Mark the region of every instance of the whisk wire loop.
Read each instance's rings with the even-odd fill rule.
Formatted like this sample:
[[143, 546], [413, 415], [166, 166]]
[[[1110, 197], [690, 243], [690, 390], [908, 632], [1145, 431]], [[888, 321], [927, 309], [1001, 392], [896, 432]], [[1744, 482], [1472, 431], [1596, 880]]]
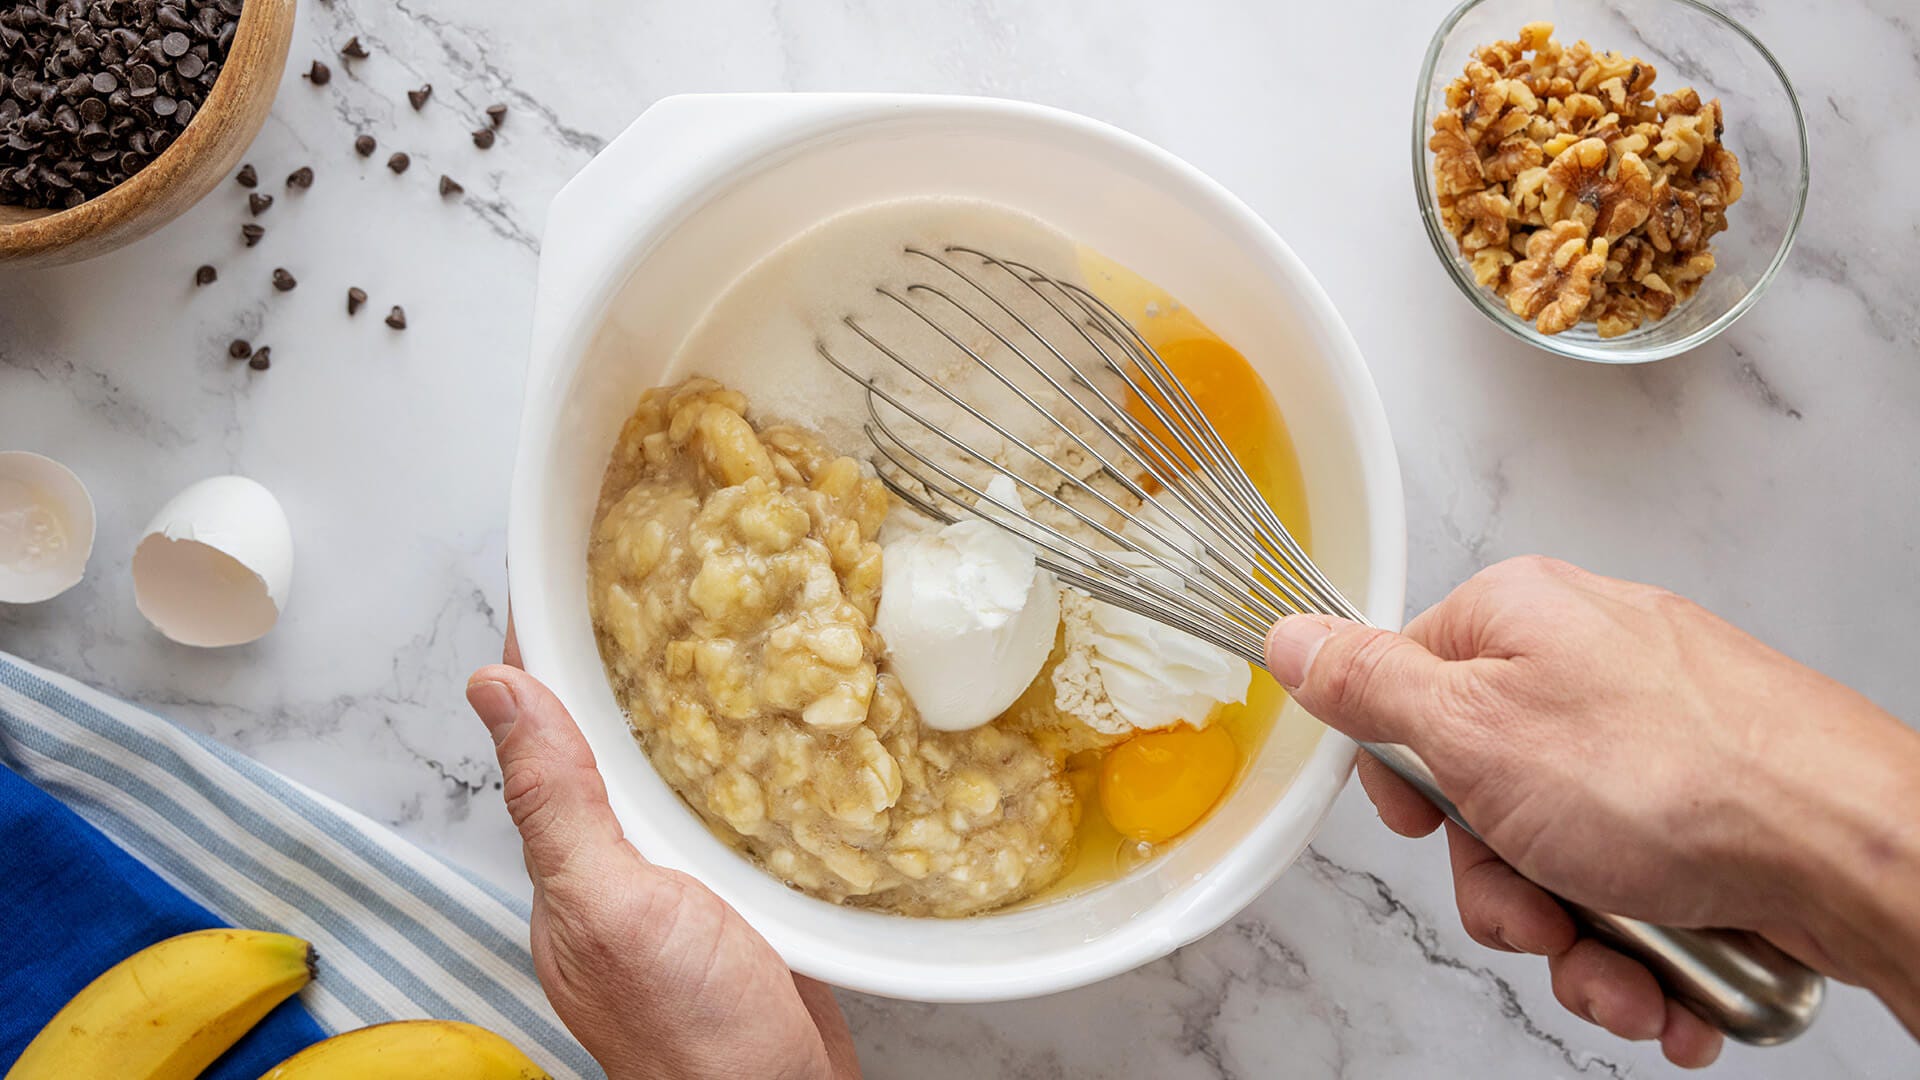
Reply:
[[[994, 292], [946, 260], [911, 247], [909, 252], [932, 260], [973, 287], [1050, 352], [1107, 410], [1107, 416], [1097, 415], [1086, 402], [1063, 387], [1022, 350], [1007, 344], [1087, 419], [1140, 463], [1159, 485], [1170, 491], [1189, 513], [1198, 515], [1206, 512], [1193, 501], [1201, 498], [1219, 509], [1211, 489], [1214, 478], [1199, 473], [1200, 484], [1192, 483], [1195, 471], [1182, 467], [1172, 451], [1157, 439], [1151, 439], [1128, 409], [1114, 402], [1073, 360]], [[991, 266], [999, 269], [1044, 303], [1096, 353], [1110, 372], [1118, 374], [1141, 400], [1152, 403], [1127, 376], [1125, 370], [1087, 329], [1039, 286], [1046, 283], [1059, 289], [1060, 283], [1025, 264], [999, 258], [970, 248], [956, 246], [948, 250], [975, 255]], [[1242, 536], [1230, 532], [1219, 535], [1249, 561], [1257, 559], [1257, 552]], [[976, 314], [963, 308], [968, 315], [1006, 344], [1006, 339]], [[1124, 349], [1126, 344], [1107, 327], [1097, 326], [1108, 339]], [[1190, 533], [1204, 545], [1210, 542], [1183, 522]], [[1115, 419], [1133, 435], [1132, 439], [1114, 428]], [[1109, 469], [1124, 482], [1131, 482], [1124, 472]], [[1145, 492], [1134, 489], [1137, 497], [1149, 499]], [[1095, 315], [1082, 304], [1084, 314]]]
[[[824, 347], [820, 355], [866, 388], [871, 423], [865, 428], [871, 442], [896, 470], [913, 478], [922, 489], [950, 501], [964, 511], [992, 519], [1072, 565], [1083, 576], [1088, 569], [1113, 574], [1165, 604], [1173, 605], [1190, 614], [1228, 617], [1258, 643], [1265, 625], [1215, 586], [1231, 588], [1233, 584], [1202, 562], [1193, 564], [1211, 580], [1200, 582], [1161, 553], [1100, 522], [1045, 488], [1016, 473], [1000, 468], [990, 457], [932, 422], [884, 387], [846, 367]], [[1170, 588], [1138, 573], [1124, 562], [1025, 516], [1023, 507], [1010, 506], [952, 472], [895, 431], [881, 417], [876, 401], [882, 401], [978, 464], [1006, 475], [1014, 482], [1087, 525], [1119, 549], [1141, 556], [1186, 585], [1188, 592]], [[1072, 479], [1072, 473], [1047, 459], [1015, 436], [934, 382], [932, 387], [989, 424], [1005, 438], [1055, 466], [1064, 478]], [[958, 488], [1005, 511], [998, 517], [979, 513], [979, 502], [970, 503], [953, 489]], [[876, 340], [875, 347], [918, 376], [921, 370]], [[1033, 534], [1032, 529], [1044, 530], [1047, 536], [1071, 546], [1072, 552]], [[897, 479], [882, 471], [881, 478], [896, 492], [903, 490]], [[1093, 493], [1115, 513], [1123, 511], [1101, 493]], [[1201, 609], [1189, 592], [1196, 592], [1212, 606]], [[1242, 653], [1244, 643], [1236, 640], [1224, 646]], [[923, 470], [935, 471], [944, 483], [936, 483]], [[918, 467], [902, 459], [901, 452], [913, 458]], [[864, 337], [869, 337], [857, 324], [849, 324]], [[912, 501], [923, 508], [927, 503], [917, 498]]]
[[[1176, 458], [1162, 443], [1123, 436], [1103, 417], [991, 323], [946, 292], [928, 285], [915, 285], [907, 291], [924, 291], [940, 297], [983, 329], [1032, 369], [1066, 402], [1142, 466], [1159, 485], [1173, 495], [1186, 514], [1160, 513], [1192, 538], [1205, 555], [1232, 574], [1269, 622], [1291, 612], [1313, 610], [1310, 601], [1285, 578], [1262, 570], [1259, 553], [1240, 532], [1211, 525], [1203, 532], [1188, 517], [1203, 521], [1225, 512], [1214, 494], [1191, 486], [1194, 469], [1175, 467]], [[1123, 469], [925, 311], [914, 306], [913, 313], [935, 329], [965, 355], [1020, 398], [1103, 467], [1104, 473], [1119, 482], [1144, 505], [1161, 505]], [[1115, 417], [1138, 432], [1138, 421], [1122, 406], [1115, 403], [1063, 350], [993, 291], [945, 259], [911, 247], [908, 252], [931, 260], [971, 286], [1043, 347]], [[1028, 266], [980, 255], [1044, 302], [1101, 357], [1109, 369], [1123, 371], [1097, 339], [1019, 270], [1045, 281], [1053, 281]], [[1174, 544], [1145, 517], [1135, 516], [1133, 523], [1162, 545]], [[1123, 513], [1095, 489], [1085, 486], [1112, 510]], [[1218, 549], [1218, 541], [1234, 549], [1234, 558]], [[898, 301], [898, 295], [883, 289], [883, 293]], [[1196, 505], [1196, 497], [1210, 505]], [[951, 248], [973, 254], [973, 249]]]
[[[941, 255], [910, 247], [908, 251], [937, 265], [1006, 317], [1020, 340], [949, 290], [924, 281], [876, 292], [917, 320], [1046, 423], [1140, 506], [1132, 510], [961, 394], [850, 315], [841, 322], [879, 355], [1000, 440], [1002, 454], [1014, 448], [1059, 482], [1040, 484], [931, 419], [880, 380], [841, 360], [823, 340], [815, 346], [822, 357], [865, 390], [870, 422], [864, 430], [886, 464], [880, 477], [901, 499], [937, 520], [952, 521], [959, 514], [985, 517], [1034, 544], [1041, 562], [1062, 579], [1108, 603], [1177, 627], [1259, 664], [1266, 627], [1286, 614], [1327, 609], [1318, 589], [1286, 556], [1293, 543], [1178, 379], [1130, 325], [1096, 297], [1023, 264], [957, 245], [944, 253], [973, 255], [1041, 305], [1031, 318], [987, 284]], [[881, 404], [976, 465], [1004, 476], [1113, 546], [1106, 551], [1038, 520], [948, 468], [888, 422]], [[927, 297], [994, 341], [1090, 426], [1085, 432], [1036, 398], [1034, 391], [985, 355], [917, 297]], [[1034, 322], [1048, 311], [1098, 360], [1091, 370]], [[1156, 432], [1101, 386], [1100, 374], [1118, 379], [1126, 394], [1147, 409], [1161, 430]], [[1264, 535], [1261, 518], [1247, 505], [1249, 491], [1285, 538], [1284, 544]], [[1117, 529], [1076, 503], [1084, 499], [1126, 526]], [[1166, 501], [1147, 491], [1142, 481], [1157, 483]], [[1095, 444], [1095, 432], [1115, 449]], [[1065, 370], [1059, 375], [1041, 356]]]

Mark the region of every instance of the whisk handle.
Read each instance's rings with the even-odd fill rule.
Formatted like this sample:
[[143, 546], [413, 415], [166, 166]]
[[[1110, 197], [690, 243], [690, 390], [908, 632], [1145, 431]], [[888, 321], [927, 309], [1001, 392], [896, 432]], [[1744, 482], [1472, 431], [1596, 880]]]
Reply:
[[[1593, 935], [1648, 966], [1671, 997], [1736, 1040], [1755, 1045], [1771, 1045], [1789, 1040], [1808, 1028], [1824, 998], [1825, 979], [1758, 935], [1739, 930], [1672, 928], [1599, 911], [1563, 899], [1559, 902]], [[1442, 793], [1428, 765], [1405, 745], [1368, 743], [1362, 747], [1421, 792], [1457, 824], [1473, 833], [1456, 806]]]

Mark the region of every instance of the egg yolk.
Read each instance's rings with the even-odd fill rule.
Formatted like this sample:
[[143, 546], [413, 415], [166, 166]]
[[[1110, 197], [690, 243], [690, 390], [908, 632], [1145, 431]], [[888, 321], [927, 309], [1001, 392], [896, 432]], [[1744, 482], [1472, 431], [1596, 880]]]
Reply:
[[1184, 725], [1138, 734], [1108, 752], [1099, 774], [1099, 794], [1102, 808], [1110, 824], [1124, 836], [1153, 844], [1170, 840], [1196, 824], [1219, 800], [1233, 780], [1238, 764], [1238, 750], [1231, 734], [1218, 724], [1199, 729]]
[[[1288, 479], [1298, 479], [1282, 474], [1280, 470], [1297, 470], [1290, 453], [1270, 454], [1270, 448], [1290, 449], [1284, 441], [1285, 425], [1275, 401], [1260, 376], [1236, 349], [1216, 337], [1188, 337], [1156, 344], [1155, 350], [1248, 473], [1256, 488], [1264, 493], [1289, 491]], [[1127, 411], [1148, 430], [1161, 437], [1174, 450], [1182, 466], [1193, 467], [1193, 459], [1171, 437], [1147, 401], [1135, 396], [1127, 404]], [[1304, 519], [1291, 505], [1276, 505], [1275, 510], [1287, 521]], [[1172, 411], [1155, 389], [1143, 382], [1143, 387], [1170, 416]], [[1149, 491], [1157, 490], [1157, 483], [1149, 484]]]

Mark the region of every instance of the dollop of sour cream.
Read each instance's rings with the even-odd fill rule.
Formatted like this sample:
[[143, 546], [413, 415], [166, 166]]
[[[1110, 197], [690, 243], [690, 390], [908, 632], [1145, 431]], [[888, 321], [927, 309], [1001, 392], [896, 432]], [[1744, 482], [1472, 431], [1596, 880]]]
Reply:
[[[1063, 606], [1065, 656], [1053, 673], [1056, 706], [1102, 732], [1115, 735], [1170, 727], [1181, 722], [1204, 728], [1219, 705], [1244, 702], [1251, 683], [1252, 668], [1243, 660], [1184, 631], [1171, 628], [1126, 609], [1093, 599], [1079, 590], [1068, 590]], [[1177, 587], [1176, 578], [1143, 553], [1115, 552], [1111, 557], [1168, 586]], [[1165, 551], [1163, 546], [1136, 534], [1136, 542]]]
[[[989, 722], [1010, 707], [1038, 675], [1052, 650], [1060, 617], [1059, 585], [1038, 562], [1032, 543], [986, 520], [968, 519], [933, 530], [899, 536], [883, 545], [882, 590], [874, 627], [885, 641], [894, 670], [928, 727], [950, 731], [967, 730]], [[995, 477], [986, 491], [1005, 505], [1022, 505], [1015, 485], [1007, 477]]]
[[[1135, 729], [1158, 729], [1184, 721], [1196, 727], [1204, 727], [1217, 704], [1245, 702], [1251, 679], [1251, 667], [1243, 660], [1184, 631], [1175, 629], [1109, 603], [1093, 602], [1088, 613], [1092, 665], [1099, 671], [1104, 691], [1119, 716]], [[1153, 573], [1146, 559], [1137, 559], [1141, 571]], [[1137, 557], [1121, 556], [1126, 561], [1135, 563]]]

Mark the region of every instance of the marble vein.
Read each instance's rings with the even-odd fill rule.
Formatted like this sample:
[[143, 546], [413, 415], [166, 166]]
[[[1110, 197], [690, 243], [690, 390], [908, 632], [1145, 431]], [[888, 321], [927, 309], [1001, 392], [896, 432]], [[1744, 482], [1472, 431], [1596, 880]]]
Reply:
[[1433, 931], [1384, 879], [1371, 872], [1342, 866], [1310, 846], [1301, 861], [1309, 870], [1373, 911], [1379, 919], [1400, 924], [1406, 937], [1415, 945], [1426, 964], [1462, 973], [1481, 985], [1496, 1002], [1502, 1015], [1516, 1023], [1526, 1036], [1551, 1048], [1569, 1067], [1582, 1074], [1604, 1075], [1620, 1080], [1628, 1075], [1622, 1066], [1595, 1054], [1573, 1050], [1563, 1038], [1542, 1028], [1526, 1010], [1512, 984], [1494, 972], [1440, 949]]
[[[286, 81], [249, 158], [272, 183], [303, 163], [320, 175], [312, 191], [276, 203], [258, 249], [239, 246], [245, 207], [229, 184], [152, 239], [81, 267], [0, 275], [0, 446], [48, 451], [82, 472], [101, 514], [88, 580], [55, 602], [0, 609], [0, 646], [84, 679], [245, 751], [525, 896], [519, 842], [500, 802], [490, 743], [462, 700], [465, 675], [498, 657], [506, 619], [504, 524], [542, 216], [565, 179], [652, 100], [685, 89], [913, 90], [1000, 94], [1076, 108], [1156, 140], [1211, 172], [1277, 228], [1342, 310], [1373, 371], [1400, 451], [1408, 502], [1411, 607], [1433, 602], [1486, 562], [1524, 551], [1547, 551], [1685, 591], [1910, 718], [1920, 717], [1920, 672], [1907, 655], [1920, 627], [1920, 585], [1883, 570], [1910, 564], [1920, 507], [1886, 495], [1885, 468], [1919, 463], [1920, 213], [1908, 179], [1920, 165], [1920, 32], [1906, 0], [1738, 0], [1729, 8], [1760, 32], [1796, 81], [1812, 127], [1813, 191], [1796, 249], [1768, 295], [1738, 325], [1694, 355], [1634, 370], [1602, 369], [1535, 354], [1486, 323], [1439, 276], [1406, 192], [1406, 86], [1446, 2], [1268, 6], [1243, 0], [971, 1], [708, 0], [698, 5], [339, 0], [302, 5]], [[935, 1006], [843, 995], [870, 1076], [935, 1080], [1142, 1076], [1160, 1079], [1670, 1076], [1653, 1047], [1620, 1043], [1560, 1011], [1537, 960], [1479, 951], [1454, 924], [1444, 852], [1389, 836], [1350, 790], [1306, 857], [1228, 926], [1160, 961], [1093, 987], [1019, 1004]], [[260, 478], [287, 504], [298, 551], [293, 597], [276, 631], [257, 646], [207, 653], [166, 643], [136, 614], [126, 564], [140, 527], [168, 494], [201, 477], [231, 470]], [[1920, 1076], [1920, 1051], [1875, 1002], [1841, 989], [1813, 1033], [1780, 1050], [1731, 1049], [1721, 1074], [1756, 1079]], [[233, 336], [274, 346], [274, 369], [254, 374], [224, 355]], [[511, 109], [494, 148], [480, 152], [468, 136], [494, 100]], [[1366, 41], [1367, 77], [1355, 79], [1325, 41]], [[339, 298], [350, 283], [374, 294], [370, 312], [346, 319]], [[264, 288], [270, 267], [288, 265], [303, 284], [284, 296]], [[413, 326], [395, 335], [377, 317], [402, 302]], [[442, 171], [467, 186], [457, 203], [432, 194]], [[1830, 557], [1783, 571], [1780, 551], [1821, 551]], [[316, 57], [334, 69], [326, 88], [299, 76]], [[375, 55], [344, 62], [336, 50], [356, 34]], [[435, 97], [415, 114], [403, 91], [428, 81]], [[200, 262], [220, 267], [216, 286], [187, 286]], [[415, 158], [404, 178], [383, 167], [395, 149]], [[380, 140], [371, 160], [351, 149], [362, 131]], [[1751, 161], [1771, 170], [1783, 156], [1770, 146]], [[1317, 106], [1328, 85], [1340, 86], [1341, 107]]]

